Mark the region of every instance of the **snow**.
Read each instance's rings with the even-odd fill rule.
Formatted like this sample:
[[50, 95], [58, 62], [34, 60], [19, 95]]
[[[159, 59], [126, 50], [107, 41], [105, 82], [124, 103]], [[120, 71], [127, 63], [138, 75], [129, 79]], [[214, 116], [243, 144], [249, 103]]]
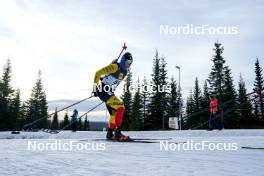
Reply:
[[[63, 131], [58, 134], [49, 134], [42, 132], [21, 132], [21, 134], [12, 134], [9, 132], [0, 132], [0, 175], [5, 175], [36, 176], [59, 175], [63, 176], [72, 175], [97, 175], [101, 176], [124, 175], [150, 175], [155, 176], [162, 175], [166, 176], [174, 175], [201, 176], [206, 175], [223, 176], [242, 176], [246, 175], [263, 176], [264, 160], [264, 150], [246, 149], [241, 149], [241, 146], [260, 147], [264, 147], [264, 130], [227, 130], [217, 131], [189, 130], [187, 131], [159, 131], [137, 132], [124, 132], [132, 137], [163, 138], [174, 138], [170, 141], [181, 142], [187, 142], [191, 141], [195, 142], [208, 141], [212, 143], [237, 143], [239, 149], [230, 151], [216, 150], [212, 151], [208, 149], [199, 151], [195, 150], [188, 151], [180, 150], [160, 150], [161, 143], [123, 143], [99, 141], [92, 142], [94, 148], [99, 145], [104, 144], [105, 150], [89, 150], [73, 150], [69, 151], [61, 150], [38, 150], [34, 151], [28, 149], [28, 142], [47, 143], [57, 142], [66, 143], [73, 141], [83, 144], [87, 143], [91, 144], [90, 138], [105, 138], [105, 132], [79, 132], [73, 133], [69, 131]], [[89, 141], [80, 141], [85, 138]]]

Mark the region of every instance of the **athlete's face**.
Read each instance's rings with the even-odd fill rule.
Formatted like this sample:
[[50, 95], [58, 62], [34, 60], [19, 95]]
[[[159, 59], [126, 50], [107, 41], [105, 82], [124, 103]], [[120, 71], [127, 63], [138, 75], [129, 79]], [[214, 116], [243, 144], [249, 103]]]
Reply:
[[125, 65], [126, 68], [129, 68], [131, 66], [132, 62], [132, 60], [126, 60]]

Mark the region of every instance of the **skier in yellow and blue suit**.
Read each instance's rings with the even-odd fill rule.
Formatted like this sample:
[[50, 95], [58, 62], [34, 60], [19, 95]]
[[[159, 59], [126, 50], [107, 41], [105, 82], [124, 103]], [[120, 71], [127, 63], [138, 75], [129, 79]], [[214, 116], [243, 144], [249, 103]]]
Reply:
[[133, 58], [131, 54], [132, 53], [126, 52], [121, 58], [120, 62], [114, 62], [111, 64], [97, 71], [94, 78], [94, 87], [93, 92], [94, 96], [98, 96], [100, 99], [106, 103], [106, 106], [110, 114], [110, 119], [108, 125], [107, 133], [106, 138], [110, 140], [126, 141], [130, 140], [129, 136], [124, 135], [121, 133], [121, 129], [123, 114], [125, 110], [125, 107], [122, 101], [117, 98], [114, 94], [115, 89], [126, 76], [128, 74], [128, 70], [133, 62]]

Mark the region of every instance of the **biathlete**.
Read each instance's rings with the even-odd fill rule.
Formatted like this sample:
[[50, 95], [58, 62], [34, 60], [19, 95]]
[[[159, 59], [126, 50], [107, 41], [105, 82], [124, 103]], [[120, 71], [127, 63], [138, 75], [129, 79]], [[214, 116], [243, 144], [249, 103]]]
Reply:
[[122, 101], [117, 98], [114, 93], [115, 89], [126, 76], [133, 61], [133, 57], [132, 57], [131, 53], [127, 52], [121, 56], [121, 60], [118, 62], [117, 60], [111, 64], [97, 71], [96, 71], [94, 79], [93, 95], [98, 96], [101, 100], [105, 102], [107, 108], [110, 115], [110, 119], [109, 119], [106, 138], [109, 140], [126, 141], [130, 140], [129, 136], [127, 136], [121, 133], [121, 128], [123, 115], [125, 110], [125, 107]]

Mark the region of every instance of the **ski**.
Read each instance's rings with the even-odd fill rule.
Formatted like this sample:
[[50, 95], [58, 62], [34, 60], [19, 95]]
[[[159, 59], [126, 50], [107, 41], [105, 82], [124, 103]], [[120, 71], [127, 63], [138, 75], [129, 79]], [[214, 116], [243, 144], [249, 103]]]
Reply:
[[152, 141], [144, 140], [146, 141], [142, 140], [136, 140], [132, 139], [127, 141], [123, 141], [113, 140], [107, 140], [107, 139], [104, 141], [111, 142], [126, 143], [160, 143], [157, 141]]
[[253, 147], [243, 146], [240, 148], [245, 149], [252, 149], [263, 150], [264, 148], [264, 147]]
[[82, 139], [79, 141], [84, 142], [92, 142], [94, 141], [101, 142], [99, 141], [104, 142], [114, 142], [127, 143], [131, 143], [129, 142], [134, 143], [159, 143], [163, 141], [168, 141], [171, 145], [171, 143], [176, 144], [183, 144], [187, 142], [185, 141], [173, 141], [172, 138], [133, 138], [128, 141], [109, 140], [104, 138], [93, 138], [91, 139]]
[[[136, 141], [161, 141], [168, 140], [172, 140], [172, 138], [131, 138], [131, 140]], [[108, 140], [104, 138], [92, 138], [90, 139], [82, 139], [79, 141], [110, 141], [112, 140]]]
[[168, 140], [172, 140], [172, 138], [131, 138], [134, 140], [152, 140], [156, 141], [159, 140], [157, 141]]
[[89, 139], [79, 140], [82, 142], [112, 142], [127, 143], [159, 143], [159, 141], [141, 140], [143, 139], [139, 140], [135, 139], [131, 139], [127, 141], [110, 140], [106, 139], [103, 139], [97, 138], [99, 139]]

